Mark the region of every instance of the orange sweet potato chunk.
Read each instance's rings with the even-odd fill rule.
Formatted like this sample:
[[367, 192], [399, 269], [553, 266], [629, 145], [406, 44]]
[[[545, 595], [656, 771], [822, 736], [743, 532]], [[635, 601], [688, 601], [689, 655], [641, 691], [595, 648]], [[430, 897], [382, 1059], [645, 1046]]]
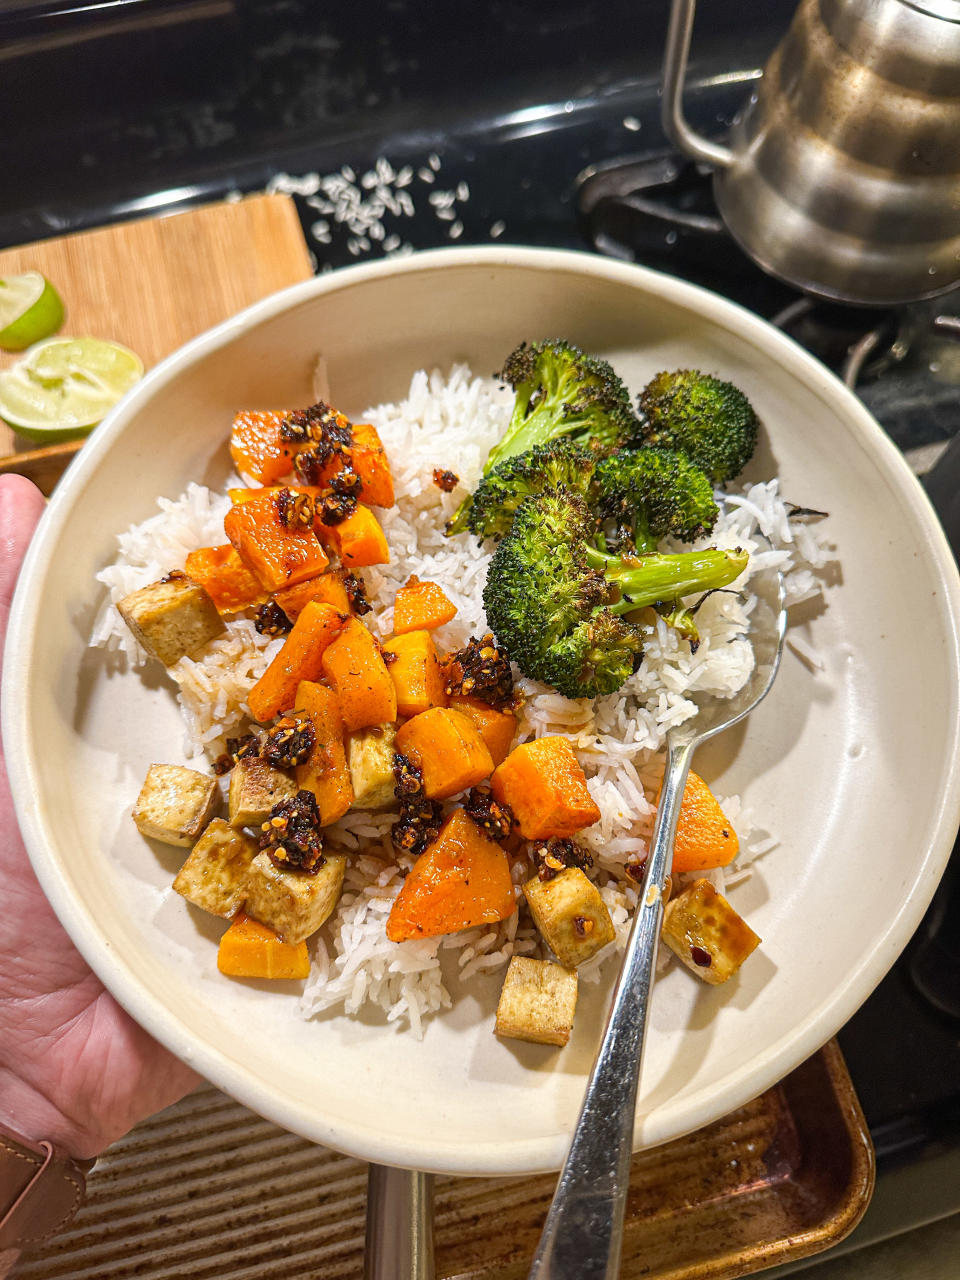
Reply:
[[361, 480], [360, 497], [365, 504], [383, 507], [394, 506], [395, 499], [394, 484], [388, 460], [378, 433], [371, 424], [360, 423], [352, 425], [352, 444], [342, 453], [335, 453], [324, 466], [319, 477], [321, 486], [328, 486], [332, 477], [349, 462]]
[[268, 597], [257, 577], [249, 570], [232, 545], [227, 544], [222, 546], [200, 548], [189, 553], [186, 558], [185, 569], [187, 577], [204, 587], [219, 612], [228, 614], [237, 612], [265, 602]]
[[473, 722], [489, 751], [495, 766], [500, 765], [509, 753], [516, 733], [517, 723], [515, 714], [509, 709], [499, 710], [476, 698], [458, 696], [449, 699], [449, 706], [465, 715]]
[[311, 681], [300, 681], [296, 691], [296, 709], [308, 717], [313, 725], [317, 741], [307, 761], [295, 769], [298, 788], [312, 791], [317, 801], [321, 825], [328, 825], [343, 816], [353, 803], [354, 795], [344, 749], [344, 726], [337, 696], [331, 689]]
[[458, 611], [438, 584], [411, 577], [406, 584], [398, 590], [395, 599], [393, 628], [396, 635], [423, 629], [434, 629], [450, 621]]
[[389, 548], [378, 520], [368, 507], [359, 504], [356, 509], [349, 517], [335, 525], [323, 525], [318, 522], [316, 526], [317, 535], [324, 545], [336, 551], [346, 569], [389, 563]]
[[471, 720], [460, 712], [438, 707], [418, 714], [400, 728], [395, 739], [396, 750], [407, 757], [422, 771], [424, 792], [428, 798], [440, 800], [447, 798], [486, 779], [493, 770], [493, 762], [489, 751]]
[[711, 790], [700, 776], [691, 771], [686, 782], [679, 816], [673, 855], [672, 869], [674, 873], [694, 872], [728, 865], [739, 853], [739, 843], [737, 835]]
[[227, 976], [287, 980], [308, 978], [310, 971], [310, 962], [306, 942], [291, 944], [283, 942], [273, 930], [248, 916], [241, 910], [221, 938], [217, 958], [218, 969]]
[[274, 592], [274, 600], [291, 621], [295, 621], [307, 603], [314, 601], [330, 604], [344, 614], [352, 613], [350, 602], [342, 577], [338, 572], [329, 570], [317, 577]]
[[273, 484], [291, 472], [298, 445], [281, 440], [281, 424], [290, 411], [282, 410], [261, 411], [243, 410], [235, 416], [231, 433], [230, 446], [231, 456], [239, 471], [253, 477], [265, 485]]
[[389, 662], [388, 669], [396, 690], [398, 714], [403, 717], [412, 717], [431, 708], [446, 706], [448, 701], [436, 649], [429, 631], [420, 630], [394, 637], [384, 645], [384, 652], [393, 655], [393, 661]]
[[289, 528], [281, 521], [275, 492], [267, 491], [262, 495], [233, 506], [225, 517], [224, 526], [228, 538], [244, 562], [269, 593], [317, 576], [326, 569], [329, 561], [312, 529], [299, 526]]
[[567, 739], [559, 736], [548, 736], [518, 745], [493, 773], [491, 786], [495, 799], [510, 806], [516, 818], [520, 833], [526, 839], [540, 839], [552, 836], [567, 837], [599, 820], [600, 811], [589, 792], [583, 772]]
[[348, 618], [332, 606], [310, 601], [299, 615], [281, 648], [248, 695], [248, 704], [255, 719], [263, 723], [280, 713], [293, 708], [298, 685], [303, 680], [315, 680], [320, 676], [325, 652], [340, 634]]
[[350, 617], [337, 638], [324, 652], [321, 664], [322, 675], [336, 690], [345, 729], [350, 732], [371, 726], [392, 723], [397, 717], [396, 690], [376, 640], [359, 619]]
[[395, 942], [450, 933], [505, 919], [517, 909], [507, 854], [476, 826], [462, 808], [456, 808], [445, 821], [437, 837], [420, 856], [407, 876], [390, 912], [386, 927], [387, 938]]

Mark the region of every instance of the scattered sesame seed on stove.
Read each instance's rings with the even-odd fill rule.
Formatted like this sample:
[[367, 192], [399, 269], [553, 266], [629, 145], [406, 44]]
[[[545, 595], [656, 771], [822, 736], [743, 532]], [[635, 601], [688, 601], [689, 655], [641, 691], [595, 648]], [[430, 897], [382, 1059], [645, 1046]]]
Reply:
[[633, 132], [637, 132], [641, 130], [641, 121], [634, 116], [625, 116], [622, 122], [624, 128]]
[[457, 186], [455, 193], [457, 201], [462, 203], [467, 201], [470, 196], [470, 191], [468, 183], [465, 181], [460, 181]]
[[414, 176], [413, 167], [405, 164], [397, 174], [394, 183], [397, 188], [404, 188], [410, 184]]
[[401, 244], [401, 237], [394, 233], [385, 238], [383, 242], [383, 248], [386, 253], [390, 253], [400, 248]]
[[356, 181], [356, 175], [354, 170], [348, 165], [341, 166], [340, 172], [347, 183], [354, 184]]
[[435, 209], [435, 214], [438, 219], [442, 221], [448, 221], [452, 222], [456, 217], [456, 211], [451, 207], [440, 206]]
[[437, 172], [441, 167], [441, 161], [439, 155], [435, 152], [428, 155], [428, 163], [431, 169]]
[[492, 224], [489, 230], [489, 234], [492, 239], [496, 239], [503, 235], [506, 229], [506, 223], [502, 220], [498, 220]]
[[435, 176], [432, 170], [426, 167], [422, 167], [418, 169], [417, 174], [421, 181], [425, 183], [432, 184], [435, 180]]
[[458, 218], [450, 227], [448, 231], [448, 235], [450, 239], [458, 239], [462, 236], [464, 229], [463, 223]]

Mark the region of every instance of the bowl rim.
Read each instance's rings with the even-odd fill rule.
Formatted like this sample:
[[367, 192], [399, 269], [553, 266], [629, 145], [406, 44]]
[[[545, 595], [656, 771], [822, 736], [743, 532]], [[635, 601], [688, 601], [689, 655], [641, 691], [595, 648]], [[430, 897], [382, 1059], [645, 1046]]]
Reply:
[[[36, 627], [40, 591], [63, 520], [110, 449], [151, 396], [195, 362], [279, 314], [313, 298], [374, 279], [449, 267], [516, 267], [591, 276], [640, 287], [679, 307], [696, 309], [708, 322], [744, 337], [808, 386], [835, 401], [852, 430], [864, 439], [909, 506], [945, 587], [941, 603], [951, 660], [953, 709], [960, 710], [960, 578], [949, 544], [930, 503], [899, 451], [850, 389], [794, 341], [745, 308], [703, 288], [641, 266], [613, 261], [586, 252], [501, 245], [440, 249], [346, 267], [291, 286], [256, 303], [185, 344], [148, 372], [104, 421], [58, 485], [29, 548], [11, 607], [3, 669], [2, 727], [9, 778], [24, 842], [38, 880], [67, 933], [92, 969], [127, 1012], [161, 1043], [238, 1101], [295, 1133], [370, 1161], [455, 1174], [527, 1173], [560, 1168], [568, 1138], [563, 1134], [470, 1146], [468, 1156], [433, 1135], [416, 1144], [383, 1133], [351, 1117], [323, 1123], [304, 1118], [293, 1101], [275, 1094], [267, 1084], [182, 1028], [174, 1010], [142, 987], [106, 942], [92, 914], [81, 908], [57, 873], [57, 853], [46, 840], [31, 756], [27, 682], [16, 675], [28, 667]], [[931, 818], [932, 839], [898, 908], [855, 967], [839, 979], [832, 997], [754, 1059], [750, 1069], [686, 1096], [680, 1108], [670, 1101], [657, 1107], [651, 1133], [636, 1148], [656, 1146], [734, 1110], [773, 1085], [830, 1039], [859, 1007], [891, 967], [920, 922], [949, 857], [960, 820], [960, 770], [952, 773]], [[957, 758], [960, 741], [960, 716], [954, 717], [949, 758]]]

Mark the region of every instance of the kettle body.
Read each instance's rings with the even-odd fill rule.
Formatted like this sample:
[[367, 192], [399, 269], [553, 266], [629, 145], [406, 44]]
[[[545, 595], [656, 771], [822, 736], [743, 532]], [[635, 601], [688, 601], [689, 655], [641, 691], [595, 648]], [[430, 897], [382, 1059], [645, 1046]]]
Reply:
[[733, 122], [727, 147], [696, 136], [683, 119], [681, 97], [695, 0], [674, 0], [664, 75], [664, 125], [680, 149], [715, 166], [714, 189], [717, 206], [734, 238], [767, 272], [818, 296], [859, 304], [892, 305], [945, 292], [960, 282], [960, 0], [802, 0], [787, 35], [773, 54], [755, 92]]

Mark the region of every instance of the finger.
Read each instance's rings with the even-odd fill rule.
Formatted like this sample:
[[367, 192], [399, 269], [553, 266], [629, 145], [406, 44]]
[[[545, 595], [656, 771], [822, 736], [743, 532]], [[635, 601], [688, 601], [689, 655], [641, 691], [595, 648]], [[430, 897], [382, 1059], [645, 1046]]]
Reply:
[[24, 477], [14, 474], [0, 475], [0, 607], [5, 611], [9, 606], [27, 547], [45, 506], [45, 500], [39, 489]]

